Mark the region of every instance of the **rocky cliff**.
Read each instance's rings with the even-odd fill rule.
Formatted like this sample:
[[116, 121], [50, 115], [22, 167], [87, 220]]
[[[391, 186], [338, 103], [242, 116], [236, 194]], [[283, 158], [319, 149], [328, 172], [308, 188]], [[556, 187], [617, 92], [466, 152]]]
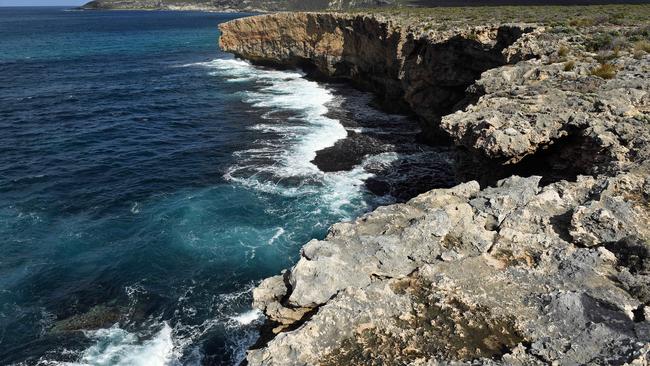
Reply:
[[[300, 13], [267, 15], [235, 20], [221, 26], [220, 47], [259, 64], [305, 68], [312, 77], [345, 80], [379, 95], [386, 107], [411, 112], [419, 117], [432, 143], [447, 140], [463, 147], [477, 162], [530, 177], [511, 176], [483, 189], [475, 180], [450, 189], [433, 190], [402, 204], [383, 207], [352, 222], [333, 225], [326, 239], [310, 241], [303, 247], [300, 260], [293, 268], [262, 282], [254, 292], [254, 305], [268, 316], [268, 333], [247, 355], [251, 365], [368, 365], [501, 364], [506, 365], [647, 364], [650, 347], [650, 148], [650, 49], [647, 19], [627, 25], [610, 17], [591, 22], [580, 17], [574, 25], [550, 25], [546, 22], [477, 24], [459, 19], [442, 24], [434, 18], [389, 15]], [[648, 6], [631, 9], [648, 15]]]
[[238, 11], [257, 12], [303, 10], [322, 10], [326, 9], [335, 10], [342, 10], [366, 6], [382, 6], [391, 4], [395, 1], [389, 0], [93, 0], [82, 6], [82, 9], [92, 10], [133, 9], [166, 10], [195, 10], [206, 11], [233, 12]]
[[394, 109], [412, 109], [426, 120], [435, 121], [440, 115], [448, 113], [464, 96], [464, 90], [477, 79], [483, 71], [511, 62], [516, 58], [525, 58], [533, 55], [507, 54], [503, 51], [510, 46], [523, 34], [534, 31], [532, 26], [517, 24], [453, 29], [424, 38], [403, 28], [399, 23], [375, 17], [309, 13], [293, 13], [246, 18], [223, 24], [220, 42], [222, 48], [257, 63], [305, 68], [313, 77], [348, 79], [361, 88], [373, 91], [383, 99], [383, 106]]

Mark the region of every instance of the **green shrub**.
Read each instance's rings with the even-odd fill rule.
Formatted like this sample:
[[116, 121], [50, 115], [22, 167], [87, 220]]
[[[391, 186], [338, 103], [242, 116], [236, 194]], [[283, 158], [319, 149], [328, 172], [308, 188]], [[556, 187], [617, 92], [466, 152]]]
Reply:
[[614, 50], [621, 50], [627, 48], [629, 44], [626, 38], [621, 36], [619, 36], [613, 38], [610, 44], [610, 48]]
[[620, 55], [620, 53], [618, 49], [613, 50], [615, 51], [600, 51], [596, 56], [596, 60], [601, 64], [603, 64], [607, 63], [612, 60], [617, 59]]
[[626, 34], [627, 38], [632, 42], [641, 41], [650, 39], [650, 26], [646, 25], [647, 26], [643, 26], [637, 27], [627, 31]]
[[578, 34], [579, 32], [573, 27], [568, 27], [563, 25], [559, 25], [551, 28], [550, 31], [551, 33], [560, 34]]
[[587, 50], [594, 52], [610, 48], [613, 38], [610, 34], [604, 33], [598, 33], [592, 38], [588, 40], [585, 45]]
[[609, 16], [607, 21], [611, 24], [616, 25], [623, 25], [625, 20], [625, 14], [621, 12], [617, 12], [619, 13], [612, 14]]
[[590, 74], [604, 79], [611, 79], [615, 77], [617, 70], [617, 69], [614, 65], [607, 63], [605, 63], [591, 70]]

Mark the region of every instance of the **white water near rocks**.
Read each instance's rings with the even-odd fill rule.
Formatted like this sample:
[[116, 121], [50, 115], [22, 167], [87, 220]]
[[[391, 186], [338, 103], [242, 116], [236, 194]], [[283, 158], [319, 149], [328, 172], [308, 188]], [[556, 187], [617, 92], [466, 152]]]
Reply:
[[[294, 71], [281, 71], [258, 68], [245, 61], [219, 59], [201, 65], [215, 69], [214, 73], [224, 77], [231, 82], [253, 81], [265, 85], [260, 90], [243, 94], [241, 99], [255, 108], [270, 109], [262, 117], [269, 122], [253, 126], [257, 130], [269, 133], [269, 138], [259, 142], [263, 146], [237, 152], [239, 162], [225, 174], [226, 179], [263, 191], [290, 196], [302, 195], [309, 193], [320, 193], [324, 198], [325, 203], [332, 211], [341, 211], [354, 200], [365, 193], [364, 181], [372, 175], [364, 168], [365, 163], [349, 171], [324, 173], [312, 162], [318, 151], [331, 146], [347, 136], [346, 128], [337, 120], [327, 116], [329, 103], [333, 102], [335, 97], [328, 88], [316, 82], [305, 79], [303, 73]], [[395, 159], [394, 155], [385, 154], [371, 157], [367, 162], [380, 163], [387, 166]], [[299, 184], [284, 185], [283, 180], [289, 180], [293, 183], [298, 178]]]
[[80, 365], [92, 365], [139, 366], [164, 366], [169, 364], [174, 358], [174, 346], [172, 336], [172, 329], [167, 323], [163, 323], [162, 328], [154, 337], [140, 344], [137, 335], [128, 332], [116, 326], [112, 328], [86, 332], [88, 337], [97, 340], [97, 343], [83, 352]]
[[[318, 196], [325, 206], [321, 209], [344, 213], [346, 205], [358, 203], [361, 196], [368, 193], [363, 186], [365, 180], [372, 175], [363, 166], [388, 165], [397, 158], [397, 154], [387, 153], [368, 157], [364, 163], [347, 172], [323, 173], [312, 163], [317, 151], [331, 146], [337, 141], [346, 137], [347, 131], [338, 120], [326, 116], [328, 109], [327, 104], [333, 101], [334, 96], [327, 88], [315, 82], [307, 80], [301, 72], [269, 70], [255, 67], [244, 61], [225, 59], [218, 59], [214, 61], [183, 66], [208, 68], [210, 75], [224, 78], [229, 82], [252, 82], [262, 86], [254, 91], [241, 92], [240, 97], [243, 102], [262, 112], [265, 122], [251, 127], [269, 136], [254, 143], [254, 148], [235, 152], [236, 162], [225, 174], [225, 178], [233, 183], [263, 192], [290, 197], [309, 195]], [[249, 310], [204, 322], [199, 326], [186, 326], [179, 322], [171, 326], [167, 321], [153, 320], [149, 330], [138, 333], [129, 332], [117, 324], [109, 328], [84, 332], [94, 343], [80, 354], [78, 363], [57, 363], [67, 365], [127, 365], [142, 366], [177, 365], [181, 363], [180, 358], [195, 346], [194, 341], [219, 324], [239, 335], [230, 341], [233, 354], [240, 360], [245, 356], [245, 351], [257, 337], [254, 325], [261, 320], [262, 314], [256, 310]], [[238, 301], [239, 297], [248, 295], [252, 287], [238, 293], [221, 296], [221, 302]], [[286, 232], [279, 226], [267, 243], [271, 245]], [[197, 348], [195, 361], [184, 358], [182, 364], [193, 363], [200, 364], [201, 356]], [[139, 212], [139, 205], [135, 202], [131, 210], [134, 214]], [[186, 312], [191, 313], [193, 309], [187, 308]], [[251, 330], [242, 332], [243, 327]], [[135, 287], [131, 292], [140, 291]]]
[[[364, 207], [349, 207], [363, 205], [375, 206], [379, 204], [392, 202], [393, 197], [372, 197], [374, 204], [362, 198], [371, 196], [363, 184], [377, 172], [390, 170], [392, 163], [415, 158], [418, 154], [403, 154], [395, 152], [384, 152], [364, 157], [361, 163], [349, 171], [323, 172], [312, 162], [318, 151], [331, 146], [347, 136], [347, 130], [366, 132], [367, 128], [346, 128], [338, 119], [328, 116], [329, 106], [339, 106], [340, 102], [327, 86], [305, 79], [302, 73], [294, 71], [279, 71], [256, 67], [244, 61], [229, 59], [216, 60], [182, 66], [206, 68], [209, 75], [234, 83], [253, 83], [257, 88], [237, 94], [242, 102], [262, 114], [263, 122], [250, 127], [262, 134], [249, 148], [234, 152], [235, 162], [224, 174], [225, 179], [235, 185], [239, 185], [255, 191], [292, 198], [312, 196], [316, 203], [313, 214], [317, 215], [324, 211], [344, 217], [347, 213], [364, 211]], [[200, 364], [202, 357], [195, 341], [218, 325], [230, 330], [233, 335], [228, 344], [237, 361], [245, 358], [245, 351], [257, 338], [256, 324], [260, 322], [262, 314], [255, 309], [232, 314], [226, 310], [218, 317], [193, 326], [184, 325], [182, 320], [171, 325], [166, 321], [153, 319], [149, 331], [138, 334], [127, 331], [116, 324], [110, 328], [87, 332], [86, 336], [95, 342], [82, 353], [79, 362], [71, 365], [175, 365], [182, 364]], [[364, 97], [354, 113], [368, 115], [355, 117], [374, 119], [401, 118], [387, 116], [366, 106], [369, 100]], [[254, 283], [248, 288], [236, 293], [220, 295], [216, 303], [225, 304], [239, 301], [250, 294]], [[281, 227], [276, 227], [266, 245], [272, 245], [287, 232]], [[179, 306], [187, 315], [196, 310], [182, 306], [183, 299], [179, 299]], [[432, 159], [431, 152], [423, 152], [422, 161]], [[134, 203], [131, 212], [140, 212], [139, 204]], [[383, 130], [379, 127], [375, 133], [390, 132], [390, 128]], [[250, 247], [251, 256], [255, 256], [255, 247]], [[188, 353], [195, 356], [187, 358]]]
[[[150, 329], [139, 332], [131, 332], [124, 329], [117, 323], [108, 328], [84, 331], [85, 336], [95, 343], [76, 356], [79, 360], [75, 362], [64, 362], [50, 361], [44, 358], [39, 361], [39, 365], [66, 366], [162, 366], [201, 365], [203, 356], [195, 343], [199, 338], [217, 326], [222, 326], [232, 331], [233, 336], [230, 340], [230, 349], [237, 363], [245, 357], [245, 351], [257, 338], [256, 324], [261, 320], [262, 314], [257, 310], [251, 310], [240, 313], [236, 313], [209, 320], [197, 326], [188, 326], [178, 322], [173, 327], [166, 321], [152, 320]], [[248, 297], [253, 287], [252, 283], [249, 287], [238, 292], [220, 295], [215, 298], [215, 303], [227, 308], [230, 304], [240, 302], [244, 297]], [[133, 294], [142, 290], [137, 288], [126, 289]], [[185, 312], [191, 312], [192, 308], [185, 308]], [[181, 297], [179, 303], [184, 302]]]
[[[348, 171], [323, 173], [312, 162], [318, 150], [339, 142], [352, 131], [342, 112], [351, 101], [339, 86], [311, 82], [295, 71], [274, 71], [234, 60], [214, 47], [215, 24], [239, 15], [152, 12], [142, 13], [65, 13], [57, 9], [27, 9], [0, 13], [0, 23], [19, 36], [1, 43], [3, 64], [3, 97], [9, 102], [4, 110], [3, 137], [10, 153], [4, 154], [0, 228], [4, 240], [0, 308], [0, 364], [86, 365], [131, 364], [236, 364], [255, 340], [261, 319], [251, 308], [251, 288], [261, 279], [293, 264], [302, 244], [313, 238], [323, 237], [331, 224], [363, 214], [383, 201], [367, 190], [367, 180], [392, 164], [399, 153], [361, 152]], [[14, 30], [16, 18], [25, 26]]]

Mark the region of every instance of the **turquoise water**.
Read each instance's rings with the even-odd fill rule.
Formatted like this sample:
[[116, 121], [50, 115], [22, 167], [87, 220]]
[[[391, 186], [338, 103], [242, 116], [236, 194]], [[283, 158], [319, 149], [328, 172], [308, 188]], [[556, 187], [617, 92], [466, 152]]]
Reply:
[[348, 172], [322, 173], [310, 162], [316, 151], [345, 136], [347, 130], [329, 114], [338, 97], [332, 88], [305, 80], [300, 73], [259, 69], [217, 50], [217, 24], [244, 14], [145, 12], [78, 12], [55, 8], [0, 8], [0, 304], [0, 364], [89, 364], [94, 365], [233, 364], [242, 359], [244, 349], [255, 340], [261, 316], [250, 308], [251, 288], [260, 280], [295, 262], [300, 246], [313, 237], [324, 237], [329, 224], [358, 215], [386, 199], [368, 193], [363, 184], [373, 169], [396, 160], [393, 154], [380, 154]]

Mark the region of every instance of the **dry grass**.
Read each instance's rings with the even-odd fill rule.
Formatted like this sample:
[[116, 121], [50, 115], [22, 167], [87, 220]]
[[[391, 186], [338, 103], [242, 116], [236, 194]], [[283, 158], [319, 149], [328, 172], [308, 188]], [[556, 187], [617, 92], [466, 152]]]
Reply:
[[404, 6], [351, 10], [352, 13], [368, 13], [391, 16], [399, 19], [408, 24], [420, 23], [425, 21], [452, 26], [460, 24], [475, 25], [490, 23], [518, 22], [535, 23], [561, 28], [562, 30], [571, 32], [575, 28], [583, 28], [609, 25], [624, 26], [636, 26], [650, 23], [650, 4], [639, 4], [635, 5], [603, 5], [581, 6], [487, 6], [465, 7], [444, 7], [424, 8]]
[[617, 69], [614, 65], [607, 63], [605, 63], [591, 70], [590, 74], [604, 79], [611, 79], [615, 77], [617, 70]]
[[635, 42], [633, 48], [634, 46], [634, 51], [639, 51], [647, 53], [650, 53], [650, 41], [646, 40], [642, 40]]
[[564, 71], [572, 71], [575, 67], [575, 61], [571, 60], [566, 62], [565, 61], [564, 67]]

